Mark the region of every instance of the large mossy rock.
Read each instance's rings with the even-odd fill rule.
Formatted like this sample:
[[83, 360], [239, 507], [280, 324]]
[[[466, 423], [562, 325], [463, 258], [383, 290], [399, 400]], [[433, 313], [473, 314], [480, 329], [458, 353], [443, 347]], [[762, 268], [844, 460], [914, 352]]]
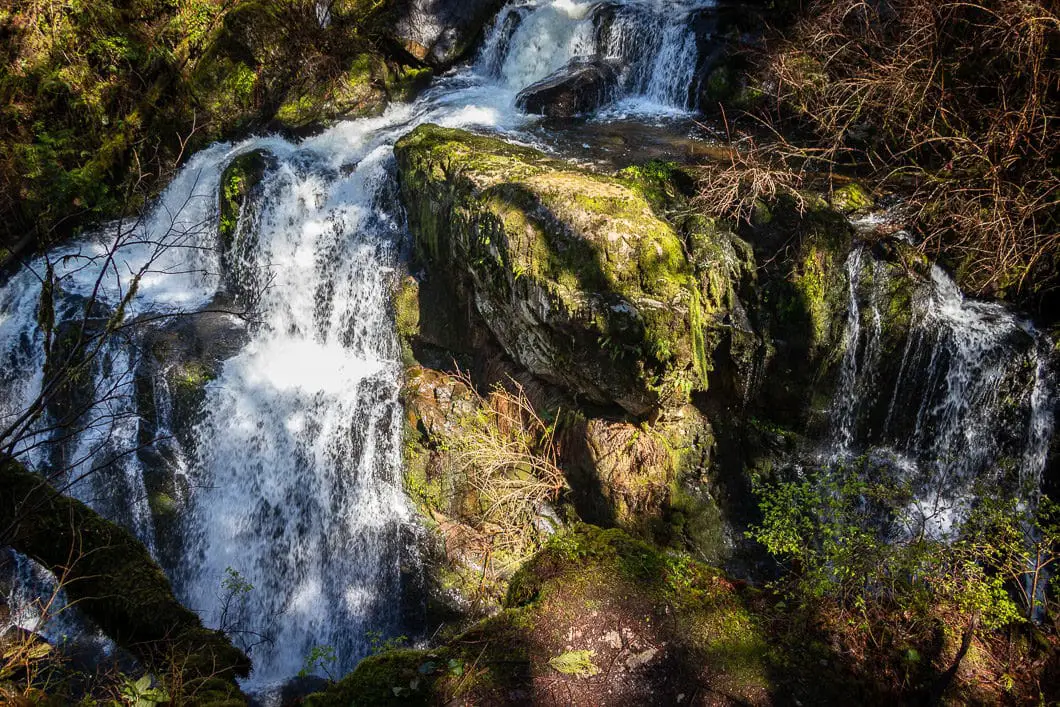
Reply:
[[433, 274], [444, 272], [462, 283], [478, 314], [506, 352], [525, 369], [594, 405], [617, 405], [636, 417], [684, 403], [690, 390], [705, 387], [708, 367], [700, 289], [675, 228], [658, 217], [637, 181], [600, 175], [496, 139], [427, 124], [404, 138], [396, 146], [401, 188], [418, 256]]
[[[772, 674], [782, 653], [770, 642], [767, 623], [755, 610], [756, 592], [736, 587], [719, 572], [683, 556], [663, 553], [619, 530], [580, 525], [558, 535], [513, 578], [503, 611], [434, 649], [390, 651], [364, 660], [353, 673], [305, 702], [314, 707], [365, 705], [449, 704], [722, 704], [765, 705], [774, 703]], [[705, 695], [705, 702], [696, 701], [694, 695]]]

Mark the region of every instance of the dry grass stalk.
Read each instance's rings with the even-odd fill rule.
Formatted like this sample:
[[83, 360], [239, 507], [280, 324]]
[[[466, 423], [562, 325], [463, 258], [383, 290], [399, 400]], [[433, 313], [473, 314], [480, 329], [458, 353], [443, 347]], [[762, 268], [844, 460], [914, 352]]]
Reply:
[[[512, 381], [512, 390], [496, 385], [486, 397], [478, 396], [477, 411], [462, 418], [450, 442], [451, 462], [477, 498], [473, 517], [465, 519], [490, 539], [485, 563], [499, 563], [506, 566], [520, 561], [539, 547], [543, 538], [538, 523], [542, 508], [556, 500], [566, 485], [565, 478], [558, 465], [555, 438], [555, 425], [546, 422], [533, 407], [521, 385]], [[464, 381], [470, 390], [475, 390], [466, 375]]]

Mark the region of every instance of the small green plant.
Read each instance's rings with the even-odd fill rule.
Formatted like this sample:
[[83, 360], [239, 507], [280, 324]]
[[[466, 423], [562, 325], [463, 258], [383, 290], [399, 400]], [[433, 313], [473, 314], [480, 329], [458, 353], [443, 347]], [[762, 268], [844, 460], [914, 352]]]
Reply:
[[151, 675], [145, 674], [137, 680], [127, 678], [121, 688], [120, 693], [123, 704], [132, 707], [152, 707], [156, 705], [165, 704], [170, 701], [170, 697], [166, 690], [160, 686], [154, 687]]
[[402, 635], [386, 638], [382, 632], [376, 631], [368, 631], [365, 635], [369, 642], [371, 655], [377, 655], [401, 648], [407, 645], [409, 639], [406, 635]]
[[222, 594], [221, 599], [221, 613], [217, 627], [223, 632], [231, 633], [234, 628], [231, 624], [232, 614], [237, 612], [244, 606], [248, 596], [254, 589], [253, 585], [244, 578], [238, 571], [231, 567], [227, 567], [221, 583]]
[[592, 661], [594, 654], [591, 650], [576, 650], [566, 652], [551, 659], [548, 664], [555, 670], [563, 674], [581, 677], [589, 677], [599, 674], [600, 670]]
[[302, 668], [297, 675], [301, 678], [305, 678], [311, 675], [322, 673], [330, 681], [335, 682], [335, 677], [331, 671], [331, 667], [337, 662], [337, 658], [334, 647], [329, 645], [319, 645], [313, 647], [308, 655], [304, 659]]

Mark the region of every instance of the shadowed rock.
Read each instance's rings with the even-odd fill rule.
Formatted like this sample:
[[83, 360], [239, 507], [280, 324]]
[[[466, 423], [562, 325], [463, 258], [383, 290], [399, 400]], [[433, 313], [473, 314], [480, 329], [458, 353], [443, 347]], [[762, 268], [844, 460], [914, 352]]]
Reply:
[[447, 69], [466, 55], [484, 26], [500, 8], [504, 4], [503, 0], [399, 0], [392, 11], [392, 20], [389, 32], [392, 39], [414, 58], [437, 69]]
[[184, 704], [245, 704], [235, 678], [249, 675], [251, 661], [221, 633], [205, 628], [196, 614], [182, 605], [175, 597], [169, 581], [143, 545], [125, 529], [102, 518], [83, 503], [60, 494], [42, 477], [28, 471], [12, 459], [0, 459], [0, 484], [5, 490], [0, 507], [0, 542], [32, 558], [64, 580], [63, 588], [70, 600], [108, 635], [152, 670], [165, 672], [173, 667], [182, 673], [187, 695]]
[[528, 113], [555, 118], [567, 118], [594, 111], [610, 102], [614, 96], [618, 81], [618, 68], [614, 62], [596, 59], [574, 60], [567, 66], [520, 92], [516, 100], [517, 106]]

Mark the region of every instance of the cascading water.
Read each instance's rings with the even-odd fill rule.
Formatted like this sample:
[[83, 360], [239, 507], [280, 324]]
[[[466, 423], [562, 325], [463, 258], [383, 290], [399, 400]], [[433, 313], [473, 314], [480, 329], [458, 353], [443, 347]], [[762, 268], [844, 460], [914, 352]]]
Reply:
[[[710, 2], [536, 0], [512, 3], [502, 10], [474, 66], [444, 78], [411, 105], [392, 106], [383, 117], [347, 122], [297, 144], [273, 136], [212, 146], [192, 158], [166, 190], [147, 219], [131, 226], [111, 268], [103, 269], [116, 226], [48, 256], [57, 269], [59, 319], [76, 320], [98, 282], [101, 317], [111, 316], [135, 276], [139, 287], [124, 311], [125, 320], [200, 311], [243, 290], [257, 291], [247, 341], [207, 386], [199, 420], [186, 436], [172, 434], [172, 393], [158, 376], [153, 381], [153, 434], [166, 436], [171, 470], [186, 478], [182, 540], [177, 557], [161, 559], [182, 598], [213, 627], [221, 623], [253, 651], [254, 671], [246, 687], [261, 691], [297, 675], [315, 645], [335, 649], [334, 674], [348, 670], [369, 651], [369, 632], [392, 634], [402, 629], [402, 539], [410, 519], [400, 482], [399, 353], [388, 311], [388, 292], [405, 233], [396, 199], [392, 145], [415, 126], [425, 122], [495, 131], [532, 143], [532, 120], [514, 108], [516, 92], [584, 55], [614, 60], [622, 66], [620, 94], [643, 110], [670, 112], [687, 108], [701, 54], [692, 18]], [[940, 273], [919, 305], [906, 368], [886, 406], [922, 408], [913, 436], [897, 412], [884, 431], [866, 432], [860, 390], [868, 390], [879, 347], [864, 337], [880, 324], [852, 319], [836, 423], [843, 431], [842, 455], [870, 445], [889, 447], [946, 477], [974, 475], [994, 452], [960, 463], [927, 459], [937, 438], [949, 454], [968, 449], [959, 436], [981, 405], [960, 405], [959, 397], [989, 390], [990, 340], [1032, 333], [1005, 312], [962, 301]], [[24, 436], [19, 455], [30, 467], [76, 481], [69, 491], [131, 528], [158, 553], [164, 541], [151, 523], [144, 478], [151, 470], [137, 449], [147, 425], [135, 391], [146, 343], [159, 324], [147, 324], [111, 341], [92, 372], [94, 389], [109, 392], [80, 419], [83, 430], [70, 444], [58, 445], [46, 418]], [[41, 281], [27, 268], [0, 287], [0, 422], [9, 420], [40, 393], [46, 361], [37, 317]], [[234, 250], [222, 258], [217, 237], [219, 188], [224, 170], [235, 158], [258, 149], [269, 155], [270, 166], [240, 218]], [[1022, 466], [1030, 477], [1040, 471], [1051, 430], [1049, 389], [1041, 359], [1040, 363], [1024, 426], [1029, 441]], [[872, 298], [859, 287], [862, 260], [851, 264], [852, 318]], [[935, 371], [927, 381], [914, 381], [919, 370]], [[15, 619], [38, 630], [30, 613]], [[22, 561], [23, 577], [40, 574]], [[227, 585], [236, 571], [245, 582]]]
[[700, 60], [699, 39], [694, 28], [694, 15], [714, 6], [713, 0], [667, 2], [648, 0], [621, 2], [580, 2], [576, 0], [543, 0], [536, 2], [511, 3], [501, 12], [480, 55], [479, 71], [498, 79], [512, 90], [517, 91], [545, 78], [578, 59], [597, 58], [613, 62], [620, 70], [619, 91], [620, 105], [638, 111], [683, 110], [694, 104], [691, 94]]
[[[687, 23], [689, 13], [708, 4], [599, 3], [558, 2], [515, 3], [502, 12], [475, 66], [444, 79], [412, 105], [391, 107], [384, 117], [348, 122], [298, 144], [273, 137], [212, 146], [189, 160], [146, 219], [126, 227], [116, 226], [48, 256], [56, 270], [58, 319], [76, 322], [96, 289], [98, 317], [110, 318], [134, 279], [138, 290], [123, 312], [126, 319], [195, 312], [257, 289], [248, 340], [207, 386], [198, 423], [185, 434], [174, 434], [173, 403], [163, 365], [143, 387], [144, 356], [161, 324], [130, 328], [127, 336], [113, 338], [93, 363], [94, 404], [78, 421], [79, 432], [69, 444], [56, 445], [47, 418], [25, 436], [21, 458], [31, 467], [75, 481], [68, 491], [132, 530], [153, 550], [157, 544], [144, 479], [162, 466], [182, 478], [182, 542], [160, 537], [158, 554], [180, 596], [212, 626], [222, 624], [251, 652], [255, 667], [247, 689], [263, 691], [296, 675], [315, 646], [331, 646], [337, 658], [331, 672], [347, 671], [368, 652], [370, 631], [392, 636], [402, 630], [402, 539], [410, 519], [400, 482], [400, 356], [388, 310], [388, 295], [404, 233], [393, 170], [392, 145], [422, 121], [509, 133], [533, 122], [514, 108], [515, 93], [579, 55], [595, 53], [625, 62], [623, 91], [670, 108], [684, 108], [697, 57], [696, 38]], [[27, 268], [0, 288], [0, 343], [3, 419], [10, 419], [40, 392], [46, 357], [37, 318], [41, 281]], [[218, 193], [223, 171], [232, 160], [253, 150], [267, 154], [270, 167], [240, 219], [237, 242], [226, 255], [217, 245]], [[155, 434], [155, 460], [142, 448], [144, 431]], [[136, 386], [153, 398], [148, 424]], [[107, 268], [108, 249], [117, 237], [123, 243]], [[23, 586], [31, 575], [32, 564], [19, 560]], [[14, 617], [36, 631], [31, 611]]]
[[1053, 429], [1053, 389], [1048, 366], [1048, 341], [1031, 326], [998, 304], [966, 300], [950, 277], [936, 265], [925, 280], [912, 288], [908, 327], [899, 361], [883, 356], [883, 309], [889, 305], [888, 278], [908, 276], [890, 273], [890, 266], [858, 247], [846, 262], [850, 290], [845, 352], [833, 406], [831, 444], [826, 454], [831, 463], [846, 463], [862, 455], [897, 472], [903, 482], [910, 484], [916, 500], [905, 514], [910, 533], [946, 537], [957, 529], [980, 484], [1007, 490], [1032, 502], [1038, 490]]

